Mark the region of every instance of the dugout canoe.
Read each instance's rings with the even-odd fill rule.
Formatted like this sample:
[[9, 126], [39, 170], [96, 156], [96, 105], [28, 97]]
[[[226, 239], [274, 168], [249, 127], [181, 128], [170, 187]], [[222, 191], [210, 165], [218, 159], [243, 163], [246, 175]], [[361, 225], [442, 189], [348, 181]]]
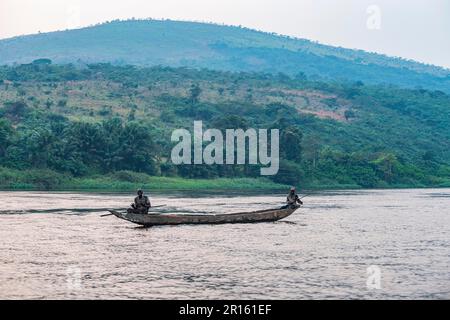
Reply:
[[228, 214], [159, 214], [140, 214], [120, 212], [113, 210], [109, 210], [110, 213], [119, 218], [137, 224], [144, 226], [172, 225], [189, 224], [214, 224], [237, 223], [252, 223], [276, 221], [287, 217], [300, 207], [292, 207], [294, 208], [279, 209], [281, 208], [263, 210], [248, 212], [244, 212]]

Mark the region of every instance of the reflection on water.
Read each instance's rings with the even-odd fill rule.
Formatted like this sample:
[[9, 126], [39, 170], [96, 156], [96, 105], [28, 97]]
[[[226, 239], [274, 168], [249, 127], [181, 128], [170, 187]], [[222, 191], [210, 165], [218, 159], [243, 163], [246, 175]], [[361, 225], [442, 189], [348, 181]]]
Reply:
[[[30, 192], [0, 192], [2, 207], [0, 211], [0, 298], [62, 299], [67, 298], [111, 298], [240, 299], [265, 298], [277, 299], [328, 298], [450, 298], [450, 211], [450, 189], [428, 190], [337, 191], [317, 193], [304, 198], [305, 206], [286, 219], [272, 223], [220, 225], [196, 225], [141, 228], [112, 216], [100, 217], [108, 208], [125, 209], [135, 195], [123, 194], [97, 194]], [[153, 194], [151, 198], [154, 205], [168, 205], [156, 210], [160, 213], [228, 213], [269, 208], [279, 206], [285, 198], [285, 194], [224, 194], [216, 192], [212, 194], [196, 193]], [[368, 266], [379, 266], [381, 273], [381, 289], [367, 289]]]

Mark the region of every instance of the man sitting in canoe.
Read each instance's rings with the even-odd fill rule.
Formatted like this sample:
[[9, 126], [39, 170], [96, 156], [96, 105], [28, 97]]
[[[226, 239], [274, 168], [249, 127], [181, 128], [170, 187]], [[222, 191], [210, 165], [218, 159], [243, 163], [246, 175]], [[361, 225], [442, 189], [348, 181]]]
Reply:
[[302, 205], [303, 203], [297, 194], [296, 191], [295, 187], [291, 187], [291, 188], [286, 200], [287, 205], [282, 208], [294, 207], [298, 204]]
[[133, 208], [130, 208], [126, 211], [129, 213], [143, 214], [147, 214], [149, 209], [151, 206], [151, 204], [148, 197], [144, 195], [142, 190], [140, 188], [137, 192], [138, 196], [134, 199], [134, 203], [130, 205]]

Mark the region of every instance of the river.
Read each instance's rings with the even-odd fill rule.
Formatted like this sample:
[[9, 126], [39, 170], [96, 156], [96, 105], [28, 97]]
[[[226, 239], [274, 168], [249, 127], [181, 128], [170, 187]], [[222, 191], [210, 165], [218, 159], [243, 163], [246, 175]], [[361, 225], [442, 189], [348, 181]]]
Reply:
[[[125, 208], [132, 200], [133, 194], [46, 192], [0, 192], [0, 298], [5, 299], [450, 299], [450, 189], [407, 189], [401, 190], [370, 190], [317, 192], [305, 198], [303, 207], [284, 220], [270, 223], [248, 224], [167, 226], [142, 228], [112, 216], [100, 217], [107, 208]], [[153, 205], [168, 204], [159, 213], [179, 212], [193, 213], [250, 211], [280, 206], [286, 194], [225, 193], [175, 192], [168, 194], [151, 193]]]

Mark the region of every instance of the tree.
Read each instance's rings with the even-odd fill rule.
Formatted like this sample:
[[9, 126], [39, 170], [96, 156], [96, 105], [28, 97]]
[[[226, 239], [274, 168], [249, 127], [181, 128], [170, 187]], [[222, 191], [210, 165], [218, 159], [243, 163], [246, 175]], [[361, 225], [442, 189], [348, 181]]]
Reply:
[[344, 116], [347, 121], [350, 119], [355, 117], [355, 114], [353, 110], [347, 110], [344, 112]]
[[32, 167], [41, 168], [48, 168], [49, 160], [52, 156], [51, 147], [55, 139], [55, 137], [50, 129], [44, 126], [40, 126], [33, 129], [24, 138], [24, 142], [23, 146], [27, 153], [28, 159]]
[[53, 62], [52, 61], [51, 59], [44, 58], [40, 58], [42, 59], [37, 59], [32, 62], [32, 64], [37, 65], [49, 65]]
[[299, 128], [292, 126], [290, 126], [285, 129], [281, 130], [280, 142], [280, 146], [281, 156], [286, 159], [298, 162], [302, 161], [301, 160], [302, 147], [301, 144], [303, 135]]
[[302, 144], [303, 148], [304, 159], [308, 161], [312, 166], [315, 170], [317, 163], [317, 161], [319, 157], [320, 145], [320, 138], [317, 134], [313, 134], [305, 137]]
[[278, 173], [274, 176], [272, 178], [273, 181], [294, 186], [300, 184], [303, 175], [300, 166], [296, 164], [289, 161], [284, 160], [280, 160], [280, 167]]
[[13, 132], [13, 130], [10, 123], [5, 119], [1, 119], [0, 117], [0, 159], [4, 157], [5, 153], [5, 151], [10, 143], [10, 139]]
[[422, 156], [422, 158], [424, 161], [431, 162], [435, 161], [436, 156], [434, 152], [429, 150], [425, 152]]
[[300, 81], [306, 81], [307, 79], [307, 77], [304, 72], [298, 72], [295, 76], [295, 80]]
[[198, 84], [194, 84], [196, 85], [192, 85], [189, 91], [190, 95], [190, 100], [192, 105], [193, 104], [198, 103], [199, 99], [199, 97], [202, 91]]
[[74, 122], [64, 132], [64, 139], [66, 147], [66, 154], [72, 158], [74, 158], [81, 162], [94, 171], [97, 171], [103, 167], [105, 152], [108, 146], [107, 140], [107, 136], [100, 125], [96, 124], [79, 122]]
[[5, 116], [6, 116], [12, 120], [17, 121], [24, 116], [28, 109], [29, 109], [27, 104], [25, 102], [21, 101], [16, 101], [14, 102], [9, 102], [5, 103]]
[[135, 119], [135, 110], [131, 110], [128, 115], [127, 119], [129, 120], [127, 121], [134, 121]]
[[213, 126], [218, 129], [224, 130], [229, 129], [241, 129], [246, 130], [248, 127], [248, 123], [246, 119], [237, 115], [224, 115], [213, 120]]
[[157, 152], [157, 148], [151, 136], [149, 129], [136, 123], [129, 123], [125, 125], [119, 138], [119, 146], [120, 144], [119, 152], [120, 156], [123, 160], [119, 165], [121, 170], [131, 170], [155, 175], [158, 171], [155, 160], [155, 156]]
[[65, 107], [67, 104], [67, 100], [60, 99], [62, 100], [59, 100], [57, 104], [59, 108], [60, 107]]
[[396, 156], [394, 154], [390, 153], [383, 153], [376, 159], [372, 162], [377, 168], [378, 170], [382, 175], [383, 180], [389, 183], [393, 182], [394, 172], [394, 168], [398, 165], [398, 161]]

